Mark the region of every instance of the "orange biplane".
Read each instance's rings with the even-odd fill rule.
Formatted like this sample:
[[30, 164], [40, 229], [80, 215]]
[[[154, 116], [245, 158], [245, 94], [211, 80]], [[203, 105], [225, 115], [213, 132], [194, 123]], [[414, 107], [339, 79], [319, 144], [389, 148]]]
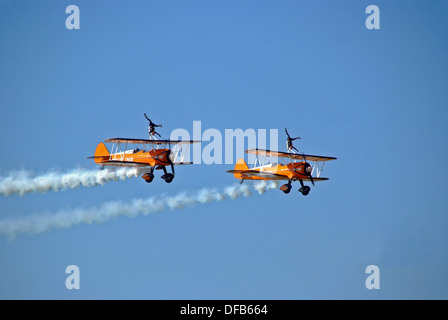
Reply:
[[[245, 180], [287, 180], [288, 182], [279, 188], [286, 194], [290, 192], [292, 182], [299, 180], [301, 187], [299, 190], [305, 197], [310, 191], [310, 187], [304, 185], [304, 181], [309, 181], [314, 185], [314, 181], [324, 181], [329, 179], [320, 177], [325, 162], [338, 159], [333, 157], [319, 156], [274, 151], [258, 149], [249, 149], [245, 153], [256, 155], [257, 160], [253, 168], [249, 168], [243, 158], [239, 159], [234, 169], [226, 172], [234, 174], [235, 178], [241, 179], [241, 183]], [[288, 164], [277, 163], [261, 164], [260, 157], [279, 158], [290, 160]], [[261, 165], [256, 167], [258, 161]], [[308, 161], [313, 162], [312, 166]]]
[[[147, 167], [148, 171], [141, 176], [148, 184], [154, 180], [154, 170], [158, 170], [162, 169], [165, 173], [160, 177], [170, 184], [174, 178], [174, 165], [183, 165], [192, 164], [192, 162], [184, 162], [185, 157], [189, 145], [201, 141], [187, 140], [157, 140], [135, 139], [113, 138], [104, 141], [105, 143], [99, 143], [93, 157], [89, 157], [102, 166], [114, 166], [137, 167], [142, 168]], [[105, 144], [106, 143], [113, 143], [110, 153]], [[171, 165], [172, 173], [168, 173], [166, 167]], [[128, 144], [134, 145], [134, 149], [127, 149]], [[186, 145], [186, 151], [182, 148]], [[124, 143], [124, 148], [121, 147]]]

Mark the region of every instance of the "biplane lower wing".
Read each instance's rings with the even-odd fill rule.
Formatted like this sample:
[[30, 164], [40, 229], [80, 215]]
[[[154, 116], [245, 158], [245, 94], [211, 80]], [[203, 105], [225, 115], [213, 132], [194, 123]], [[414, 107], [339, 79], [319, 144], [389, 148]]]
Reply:
[[[129, 161], [113, 160], [109, 160], [101, 162], [101, 164], [106, 165], [126, 166], [133, 167], [141, 167], [150, 166], [150, 164], [142, 162]], [[192, 162], [174, 162], [171, 164], [176, 165], [191, 165], [194, 163]]]
[[[262, 179], [271, 180], [289, 180], [289, 178], [288, 177], [283, 175], [266, 172], [262, 172], [254, 170], [229, 170], [228, 173], [240, 174], [242, 178], [250, 178], [257, 177]], [[329, 180], [329, 178], [319, 177], [313, 177], [313, 181], [325, 181]], [[300, 180], [307, 181], [311, 181], [310, 177], [305, 177]]]
[[[316, 181], [325, 181], [329, 180], [329, 178], [319, 177], [313, 177], [313, 181], [315, 182]], [[309, 178], [304, 178], [301, 180], [306, 181], [311, 181], [311, 179]]]
[[252, 178], [257, 177], [262, 179], [271, 180], [288, 180], [287, 176], [266, 172], [262, 172], [254, 170], [229, 170], [228, 173], [240, 174], [243, 178]]
[[148, 163], [131, 161], [112, 160], [106, 160], [108, 161], [103, 161], [99, 164], [106, 165], [122, 166], [133, 167], [141, 167], [150, 166]]

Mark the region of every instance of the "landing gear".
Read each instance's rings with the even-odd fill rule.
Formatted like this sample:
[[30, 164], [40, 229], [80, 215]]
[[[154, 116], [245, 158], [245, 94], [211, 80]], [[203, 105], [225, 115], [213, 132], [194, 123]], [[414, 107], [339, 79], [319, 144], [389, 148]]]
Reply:
[[172, 171], [172, 173], [168, 173], [166, 167], [164, 166], [150, 167], [150, 171], [142, 175], [142, 177], [147, 183], [151, 183], [152, 182], [154, 178], [154, 173], [153, 175], [154, 170], [158, 170], [162, 169], [164, 172], [164, 174], [160, 177], [167, 183], [171, 183], [173, 180], [175, 175], [174, 172], [174, 165], [171, 165]]
[[290, 179], [288, 183], [281, 186], [280, 189], [281, 190], [286, 194], [288, 194], [291, 190], [292, 186], [291, 185], [291, 181]]
[[299, 180], [301, 185], [301, 187], [298, 191], [304, 195], [304, 196], [308, 195], [310, 191], [310, 187], [304, 185], [302, 180]]
[[[311, 189], [309, 186], [305, 186], [303, 182], [303, 180], [299, 180], [301, 187], [298, 191], [304, 195], [304, 196], [308, 195]], [[291, 184], [292, 180], [291, 180], [289, 180], [287, 184], [282, 185], [279, 189], [283, 191], [286, 194], [290, 193], [292, 187]], [[293, 181], [297, 181], [295, 180], [293, 180]]]
[[145, 173], [142, 177], [147, 183], [151, 183], [152, 182], [154, 178], [154, 174], [150, 173]]
[[173, 181], [174, 177], [174, 167], [175, 166], [171, 165], [173, 173], [168, 173], [164, 165], [162, 168], [164, 172], [164, 173], [165, 174], [160, 177], [165, 180], [166, 183], [171, 183]]
[[304, 196], [308, 195], [310, 191], [310, 187], [308, 186], [304, 186], [304, 187], [299, 189], [298, 191], [302, 193]]
[[162, 179], [164, 179], [166, 183], [171, 183], [173, 181], [174, 177], [174, 175], [170, 173], [168, 173], [164, 175], [163, 174]]
[[142, 178], [148, 183], [151, 183], [153, 181], [154, 177], [153, 170], [154, 172], [154, 167], [151, 167], [150, 170], [150, 172], [143, 174]]

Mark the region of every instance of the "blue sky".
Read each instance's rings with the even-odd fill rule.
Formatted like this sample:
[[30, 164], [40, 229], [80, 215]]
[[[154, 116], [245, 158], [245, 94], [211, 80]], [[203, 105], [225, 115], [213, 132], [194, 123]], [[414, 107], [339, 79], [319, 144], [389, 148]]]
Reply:
[[[64, 172], [75, 168], [96, 169], [95, 164], [85, 157], [92, 155], [98, 142], [115, 136], [144, 138], [148, 135], [144, 111], [156, 122], [164, 125], [158, 132], [165, 136], [178, 127], [192, 130], [193, 121], [202, 121], [202, 129], [279, 129], [279, 147], [284, 148], [283, 127], [302, 138], [295, 146], [307, 153], [334, 156], [339, 159], [326, 165], [324, 173], [331, 181], [318, 183], [306, 198], [297, 192], [297, 183], [288, 196], [277, 190], [242, 198], [132, 218], [119, 218], [109, 222], [50, 231], [39, 235], [21, 235], [12, 241], [0, 237], [0, 299], [253, 299], [448, 299], [448, 231], [447, 170], [444, 164], [447, 137], [448, 6], [445, 1], [136, 1], [2, 1], [0, 7], [0, 174], [6, 176], [15, 171], [26, 170], [38, 175], [54, 170]], [[201, 165], [178, 168], [174, 182], [168, 185], [158, 177], [149, 186], [140, 178], [108, 183], [104, 186], [0, 198], [0, 219], [77, 208], [89, 208], [114, 200], [127, 201], [209, 187], [223, 188], [236, 182], [227, 172], [233, 165]], [[78, 31], [65, 29], [66, 7], [72, 3], [80, 8], [81, 27]], [[381, 270], [381, 290], [366, 290], [366, 266], [376, 264]], [[81, 290], [67, 290], [65, 268], [75, 263], [81, 271]], [[367, 30], [365, 8], [372, 3], [380, 8], [381, 30]]]

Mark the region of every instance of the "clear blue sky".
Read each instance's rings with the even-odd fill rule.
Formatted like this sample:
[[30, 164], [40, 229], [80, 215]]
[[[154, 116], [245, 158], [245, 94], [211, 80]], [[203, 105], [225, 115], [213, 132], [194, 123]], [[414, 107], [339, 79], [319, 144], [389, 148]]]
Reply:
[[[117, 136], [146, 138], [147, 124], [143, 112], [164, 125], [160, 132], [166, 136], [175, 128], [192, 129], [192, 121], [201, 120], [203, 128], [279, 129], [280, 147], [284, 148], [283, 127], [303, 138], [295, 145], [307, 153], [335, 156], [339, 159], [326, 165], [324, 173], [331, 181], [318, 183], [306, 198], [299, 194], [297, 183], [288, 196], [277, 189], [261, 195], [132, 218], [120, 218], [104, 224], [86, 225], [34, 235], [21, 235], [13, 241], [0, 237], [0, 299], [407, 299], [448, 298], [448, 173], [444, 160], [447, 156], [448, 95], [448, 3], [444, 1], [230, 1], [6, 1], [0, 1], [0, 175], [23, 169], [38, 175], [55, 169], [62, 172], [77, 168], [95, 169], [95, 164], [85, 158], [92, 155], [98, 141]], [[169, 185], [158, 177], [149, 186], [140, 177], [99, 187], [0, 198], [0, 219], [75, 208], [88, 208], [113, 200], [125, 201], [209, 187], [222, 188], [235, 182], [228, 165], [195, 165], [178, 169], [175, 180]], [[74, 264], [81, 270], [81, 290], [65, 289], [65, 267]], [[365, 8], [372, 3], [380, 7], [381, 30], [367, 30]], [[374, 263], [381, 271], [381, 290], [367, 290], [365, 268]], [[71, 4], [80, 6], [81, 30], [67, 30], [65, 8]]]

